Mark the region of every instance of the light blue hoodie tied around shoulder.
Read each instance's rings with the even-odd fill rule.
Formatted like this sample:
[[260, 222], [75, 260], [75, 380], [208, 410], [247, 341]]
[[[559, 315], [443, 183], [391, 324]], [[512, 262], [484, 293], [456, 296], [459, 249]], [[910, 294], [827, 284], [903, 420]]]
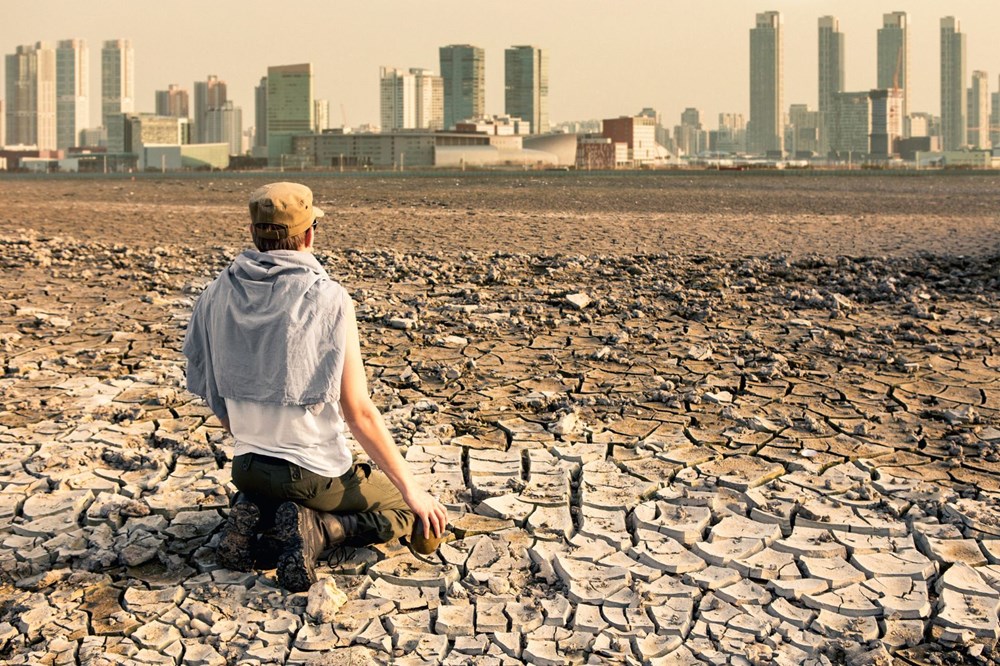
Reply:
[[339, 401], [345, 353], [346, 327], [354, 307], [345, 289], [331, 279], [313, 255], [305, 252], [284, 250], [267, 252], [246, 250], [204, 290], [194, 307], [183, 345], [183, 352], [188, 359], [187, 389], [204, 398], [217, 417], [227, 416], [225, 398], [258, 402], [305, 406]]

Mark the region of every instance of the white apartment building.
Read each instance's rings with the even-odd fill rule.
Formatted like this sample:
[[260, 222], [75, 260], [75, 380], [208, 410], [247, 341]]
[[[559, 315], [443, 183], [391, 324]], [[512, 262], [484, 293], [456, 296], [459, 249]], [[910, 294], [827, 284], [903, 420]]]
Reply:
[[391, 131], [403, 129], [442, 129], [444, 124], [444, 86], [442, 77], [435, 75], [432, 71], [413, 67], [407, 71], [386, 67], [380, 67], [380, 118], [382, 131]]

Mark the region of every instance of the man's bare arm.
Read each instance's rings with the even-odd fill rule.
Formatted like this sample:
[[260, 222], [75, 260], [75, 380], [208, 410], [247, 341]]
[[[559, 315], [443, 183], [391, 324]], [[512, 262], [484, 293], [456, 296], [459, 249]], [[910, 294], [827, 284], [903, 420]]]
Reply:
[[352, 315], [347, 325], [347, 335], [340, 403], [343, 415], [357, 441], [371, 458], [385, 473], [400, 492], [404, 500], [414, 513], [423, 522], [425, 537], [440, 536], [447, 525], [447, 513], [445, 507], [417, 483], [408, 465], [401, 455], [390, 434], [379, 411], [370, 398], [361, 353], [356, 320]]

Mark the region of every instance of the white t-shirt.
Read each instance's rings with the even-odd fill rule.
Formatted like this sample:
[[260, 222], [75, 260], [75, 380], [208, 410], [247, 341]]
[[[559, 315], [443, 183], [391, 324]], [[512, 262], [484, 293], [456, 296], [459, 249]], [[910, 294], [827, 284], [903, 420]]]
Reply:
[[283, 459], [326, 477], [334, 478], [345, 474], [351, 467], [352, 459], [344, 433], [345, 424], [338, 403], [326, 403], [312, 408], [226, 399], [230, 426], [236, 442], [235, 455], [254, 453]]

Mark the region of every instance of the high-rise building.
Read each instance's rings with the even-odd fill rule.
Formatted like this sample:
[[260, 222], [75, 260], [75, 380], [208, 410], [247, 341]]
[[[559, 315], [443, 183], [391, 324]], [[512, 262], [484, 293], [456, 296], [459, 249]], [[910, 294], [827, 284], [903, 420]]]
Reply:
[[34, 45], [18, 46], [13, 54], [5, 57], [7, 111], [6, 115], [7, 145], [34, 145], [40, 150], [55, 150], [57, 146], [57, 83], [56, 50], [50, 43], [39, 42]]
[[548, 104], [548, 50], [530, 46], [513, 46], [505, 50], [505, 114], [530, 121], [533, 133], [546, 133], [550, 130]]
[[164, 116], [185, 118], [189, 117], [189, 98], [188, 91], [182, 88], [177, 84], [169, 84], [168, 90], [155, 91], [155, 111], [157, 116]]
[[910, 94], [909, 63], [908, 16], [904, 11], [883, 14], [883, 27], [877, 31], [877, 89], [899, 89], [902, 96], [901, 114], [904, 119], [909, 115], [909, 100]]
[[130, 39], [117, 39], [104, 41], [101, 54], [101, 69], [102, 123], [108, 132], [108, 149], [113, 152], [124, 152], [124, 129], [125, 119], [123, 114], [135, 112], [135, 93], [134, 50]]
[[869, 94], [871, 119], [870, 124], [869, 147], [869, 154], [876, 159], [888, 159], [899, 154], [898, 144], [902, 137], [903, 127], [902, 103], [903, 95], [901, 89], [872, 89]]
[[482, 48], [470, 45], [450, 45], [439, 48], [440, 69], [444, 87], [443, 101], [444, 113], [444, 129], [451, 129], [458, 123], [468, 119], [477, 119], [485, 116], [485, 52]]
[[809, 150], [824, 154], [828, 149], [828, 137], [830, 132], [826, 125], [832, 122], [833, 104], [834, 96], [844, 90], [845, 68], [845, 37], [839, 27], [839, 20], [832, 16], [822, 16], [818, 23], [819, 66], [818, 75], [818, 108], [821, 123], [817, 147], [799, 148], [799, 150]]
[[681, 124], [674, 127], [674, 141], [678, 154], [697, 155], [709, 149], [709, 135], [702, 127], [699, 109], [692, 107], [688, 107], [681, 113]]
[[380, 67], [380, 125], [383, 132], [388, 132], [400, 129], [416, 127], [415, 110], [415, 84], [414, 77], [401, 70], [394, 68]]
[[413, 68], [408, 71], [383, 67], [380, 70], [380, 118], [382, 131], [417, 128], [424, 129], [442, 129], [444, 124], [444, 85], [443, 78], [435, 75], [432, 71], [418, 68]]
[[826, 115], [814, 110], [810, 110], [806, 104], [792, 104], [789, 109], [789, 126], [786, 141], [786, 147], [793, 156], [804, 157], [820, 154], [823, 147], [821, 144], [824, 131], [822, 124], [825, 120], [833, 120], [832, 103], [831, 99], [828, 104], [831, 111]]
[[908, 118], [910, 127], [909, 132], [909, 137], [934, 137], [940, 139], [941, 125], [939, 116], [935, 116], [926, 112], [912, 112]]
[[414, 68], [409, 71], [416, 77], [415, 95], [416, 99], [416, 121], [418, 127], [434, 130], [444, 129], [444, 84], [443, 77], [436, 75], [433, 71], [419, 68]]
[[965, 84], [966, 78], [966, 36], [961, 32], [959, 20], [953, 17], [944, 17], [940, 23], [940, 71], [942, 146], [943, 150], [959, 150], [967, 145], [967, 96]]
[[230, 155], [239, 155], [242, 151], [242, 112], [240, 107], [235, 107], [232, 101], [227, 100], [221, 106], [209, 108], [205, 113], [205, 130], [204, 143], [228, 143]]
[[107, 128], [100, 126], [97, 127], [85, 128], [81, 131], [81, 138], [80, 142], [81, 146], [92, 147], [107, 147]]
[[14, 53], [5, 55], [5, 99], [7, 104], [5, 114], [5, 145], [33, 145], [35, 133], [33, 127], [34, 117], [32, 113], [31, 94], [34, 86], [38, 82], [30, 75], [33, 69], [30, 64], [31, 46], [18, 46]]
[[870, 91], [861, 92], [842, 92], [835, 95], [833, 112], [834, 122], [831, 126], [830, 149], [844, 159], [855, 161], [860, 159], [869, 152], [872, 123], [872, 103]]
[[329, 119], [330, 111], [329, 100], [323, 99], [318, 99], [314, 101], [314, 126], [313, 131], [316, 133], [322, 133], [322, 131], [329, 128]]
[[988, 72], [976, 70], [972, 74], [972, 86], [968, 90], [967, 95], [968, 123], [967, 142], [970, 147], [977, 150], [983, 150], [991, 148], [990, 133], [990, 99], [988, 87]]
[[718, 113], [718, 128], [716, 132], [714, 145], [709, 148], [716, 152], [729, 154], [746, 152], [746, 122], [742, 113]]
[[[658, 144], [664, 147], [671, 153], [676, 153], [676, 148], [673, 140], [670, 134], [670, 130], [662, 125], [662, 120], [661, 115], [655, 108], [649, 107], [645, 107], [636, 115], [653, 118], [655, 122], [655, 128], [656, 134], [655, 139]], [[574, 133], [579, 134], [585, 131], [581, 129], [569, 129], [570, 133]]]
[[991, 145], [995, 147], [1000, 146], [1000, 79], [998, 79], [998, 92], [991, 93], [991, 106], [990, 129], [990, 135]]
[[254, 147], [267, 147], [267, 76], [260, 78], [260, 83], [255, 89], [255, 136]]
[[748, 128], [748, 150], [752, 153], [783, 152], [783, 43], [781, 14], [775, 10], [756, 14], [756, 26], [750, 32], [750, 118]]
[[193, 119], [194, 129], [194, 143], [207, 143], [206, 115], [209, 110], [222, 108], [227, 100], [227, 85], [215, 75], [208, 75], [206, 81], [194, 81], [194, 115]]
[[84, 40], [72, 39], [58, 41], [56, 52], [56, 105], [57, 147], [63, 149], [81, 144], [80, 138], [82, 130], [89, 126], [90, 111], [89, 84], [89, 50]]
[[283, 164], [283, 156], [293, 153], [292, 135], [313, 132], [313, 76], [311, 63], [299, 64], [269, 67], [267, 75], [267, 137], [268, 161], [271, 166], [279, 166]]
[[6, 120], [5, 103], [3, 99], [0, 99], [0, 147], [3, 147], [6, 141]]

